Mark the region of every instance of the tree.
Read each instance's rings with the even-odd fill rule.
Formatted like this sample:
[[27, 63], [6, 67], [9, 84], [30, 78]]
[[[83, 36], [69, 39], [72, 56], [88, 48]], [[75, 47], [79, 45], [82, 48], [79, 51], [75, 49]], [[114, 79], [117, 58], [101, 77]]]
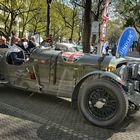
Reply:
[[[104, 11], [104, 6], [106, 1], [104, 0], [97, 0], [99, 1], [95, 0], [90, 1], [92, 2], [92, 7], [90, 13], [91, 11], [91, 15], [92, 19], [91, 17], [91, 22], [94, 21], [98, 21], [99, 23], [99, 34], [95, 35], [92, 35], [91, 43], [93, 43], [94, 44], [98, 35], [100, 38], [100, 24], [102, 24], [102, 18], [101, 20], [103, 9]], [[86, 4], [86, 0], [77, 0], [75, 1], [73, 0], [77, 5], [81, 7], [85, 10], [86, 7], [85, 2]], [[85, 35], [83, 38], [84, 41], [85, 37]], [[83, 33], [84, 35], [84, 30]]]
[[53, 35], [54, 40], [56, 41], [60, 40], [58, 41], [62, 41], [64, 37], [65, 38], [69, 38], [70, 34], [70, 32], [71, 32], [69, 28], [67, 28], [64, 21], [62, 17], [58, 11], [58, 7], [63, 5], [59, 4], [61, 3], [56, 2], [54, 4], [53, 2], [52, 8], [52, 12], [53, 10], [51, 17], [51, 31]]
[[83, 52], [85, 53], [89, 53], [90, 51], [90, 43], [91, 29], [91, 10], [92, 0], [86, 0], [85, 3], [85, 8], [84, 17], [84, 21], [83, 36]]
[[77, 6], [76, 4], [72, 2], [73, 3], [69, 3], [70, 5], [71, 6], [64, 4], [66, 3], [62, 0], [59, 2], [61, 3], [57, 3], [57, 5], [55, 7], [63, 20], [65, 25], [65, 27], [69, 28], [71, 31], [70, 37], [69, 38], [73, 39], [74, 32], [76, 27], [78, 24], [78, 17]]
[[[19, 14], [21, 20], [20, 24], [21, 28], [21, 32], [20, 37], [23, 37], [25, 32], [26, 29], [27, 31], [27, 27], [30, 22], [33, 22], [33, 19], [38, 15], [38, 11], [42, 10], [41, 9], [40, 6], [38, 2], [38, 0], [29, 0], [28, 3], [26, 1], [25, 5], [27, 12], [21, 12], [20, 16]], [[29, 6], [26, 6], [27, 5]]]
[[106, 37], [109, 41], [112, 46], [113, 47], [115, 43], [118, 43], [118, 40], [122, 33], [123, 29], [123, 25], [121, 20], [119, 19], [115, 19], [117, 20], [110, 21], [108, 24], [108, 28], [107, 26], [108, 33]]
[[[14, 28], [13, 27], [15, 24], [16, 26], [17, 20], [16, 18], [22, 14], [25, 13], [29, 12], [28, 8], [27, 10], [26, 1], [24, 0], [14, 0], [16, 1], [10, 0], [1, 0], [0, 5], [0, 10], [3, 11], [4, 20], [0, 22], [3, 22], [4, 27], [4, 31], [7, 38], [8, 39], [10, 35]], [[37, 9], [31, 9], [29, 10], [33, 12], [33, 11]]]
[[[100, 24], [102, 24], [101, 18], [103, 10], [104, 10], [105, 0], [97, 0], [99, 1], [95, 0], [92, 0], [92, 4], [91, 13], [92, 18], [91, 21], [99, 21]], [[77, 1], [73, 0], [76, 4], [84, 9], [85, 9], [85, 0], [75, 0]], [[96, 37], [98, 35], [93, 35], [92, 38], [92, 43], [95, 43]], [[100, 36], [100, 33], [99, 34]]]
[[51, 11], [51, 6], [52, 0], [46, 0], [47, 6], [47, 22], [46, 35], [48, 37], [50, 33], [50, 19], [51, 15], [50, 17]]
[[93, 2], [92, 7], [92, 12], [91, 10], [92, 14], [92, 21], [98, 21], [99, 23], [99, 34], [95, 35], [93, 33], [92, 37], [92, 41], [90, 41], [94, 44], [96, 40], [96, 39], [98, 35], [100, 39], [100, 27], [102, 23], [102, 19], [101, 18], [103, 10], [104, 10], [105, 0], [99, 0], [95, 2]]
[[[46, 22], [47, 24], [46, 19], [47, 19], [46, 12], [47, 7], [46, 6], [46, 0], [39, 0], [41, 1], [35, 0], [31, 0], [35, 3], [32, 3], [32, 7], [38, 10], [34, 11], [35, 12], [30, 12], [27, 19], [25, 23], [27, 23], [26, 30], [29, 30], [27, 31], [31, 34], [29, 35], [39, 33], [40, 35], [40, 32], [43, 36], [45, 32], [45, 36], [46, 34]], [[27, 14], [26, 15], [27, 17]]]
[[131, 26], [135, 28], [140, 35], [140, 15], [139, 17], [140, 13], [140, 6], [137, 2], [136, 0], [131, 0], [123, 1], [123, 2], [120, 0], [116, 3], [116, 13], [117, 11], [124, 22], [124, 27], [126, 27]]
[[6, 34], [7, 38], [9, 37], [12, 30], [12, 28], [15, 23], [16, 17], [17, 17], [19, 13], [19, 9], [23, 8], [22, 7], [22, 2], [19, 2], [19, 3], [15, 1], [9, 0], [4, 0], [0, 2], [0, 10], [2, 10], [6, 18], [5, 17], [4, 25], [4, 27], [5, 25], [4, 30]]

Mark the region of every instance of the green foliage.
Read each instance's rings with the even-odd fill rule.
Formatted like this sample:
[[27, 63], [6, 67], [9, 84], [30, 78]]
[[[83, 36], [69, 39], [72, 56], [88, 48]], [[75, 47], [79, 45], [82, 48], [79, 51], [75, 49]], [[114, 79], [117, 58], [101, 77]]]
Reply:
[[124, 27], [132, 26], [136, 28], [135, 29], [140, 33], [140, 15], [139, 17], [140, 13], [140, 7], [137, 2], [136, 0], [129, 0], [123, 1], [119, 0], [117, 4], [116, 5], [117, 9], [116, 7], [118, 13], [120, 14], [124, 21]]
[[107, 38], [110, 42], [112, 44], [117, 43], [118, 40], [121, 35], [121, 34], [123, 30], [123, 25], [121, 20], [119, 19], [115, 19], [117, 20], [109, 21], [107, 29]]
[[[25, 36], [25, 33], [28, 32], [34, 33], [38, 32], [44, 36], [44, 38], [46, 33], [47, 17], [47, 1], [45, 0], [39, 0], [41, 1], [35, 0], [0, 0], [0, 11], [1, 9], [0, 16], [0, 28], [6, 32], [7, 36], [8, 36], [11, 31], [14, 31], [18, 33], [18, 31], [20, 28], [20, 37]], [[71, 33], [71, 29], [68, 27], [69, 23], [70, 25], [72, 24], [72, 20], [73, 8], [66, 5], [62, 4], [60, 0], [57, 1], [52, 1], [51, 12], [51, 34], [57, 39], [61, 37], [69, 38]], [[78, 38], [78, 26], [77, 18], [78, 20], [77, 14], [74, 19], [74, 31], [73, 36], [74, 38]], [[64, 20], [58, 11], [59, 10], [55, 7], [59, 7], [65, 15], [67, 22], [67, 26], [66, 24]], [[18, 21], [19, 23], [19, 27], [18, 26]]]
[[[78, 39], [78, 32], [76, 32], [78, 28], [78, 14], [76, 5], [72, 4], [73, 5], [66, 5], [63, 0], [62, 0], [58, 2], [56, 2], [54, 3], [52, 9], [53, 12], [52, 17], [53, 20], [50, 21], [52, 21], [52, 24], [54, 19], [56, 21], [54, 25], [57, 23], [58, 23], [58, 27], [59, 26], [57, 30], [60, 30], [60, 36], [64, 36], [62, 35], [65, 34], [65, 36], [67, 39], [70, 38], [74, 37], [74, 38]], [[55, 12], [56, 14], [57, 17], [55, 17]], [[54, 26], [55, 28], [56, 30], [56, 26]], [[53, 15], [54, 13], [54, 17]], [[59, 18], [59, 22], [58, 20]]]

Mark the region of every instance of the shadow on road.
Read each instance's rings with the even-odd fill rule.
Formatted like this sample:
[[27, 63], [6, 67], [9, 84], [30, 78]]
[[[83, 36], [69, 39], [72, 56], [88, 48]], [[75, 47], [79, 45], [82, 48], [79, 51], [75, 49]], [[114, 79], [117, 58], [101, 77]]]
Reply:
[[33, 96], [28, 92], [23, 91], [11, 88], [1, 87], [0, 88], [0, 105], [1, 103], [0, 111], [1, 113], [17, 117], [22, 119], [27, 120], [41, 124], [37, 131], [37, 135], [43, 140], [51, 140], [56, 139], [63, 140], [71, 139], [69, 140], [90, 139], [95, 139], [102, 140], [110, 138], [116, 133], [123, 133], [129, 131], [131, 131], [140, 130], [140, 122], [138, 118], [140, 116], [137, 116], [127, 117], [122, 124], [114, 128], [106, 129], [100, 128], [93, 125], [84, 120], [83, 118], [78, 111], [79, 110], [73, 110], [71, 107], [71, 103], [68, 101], [52, 96], [47, 95], [35, 94]]

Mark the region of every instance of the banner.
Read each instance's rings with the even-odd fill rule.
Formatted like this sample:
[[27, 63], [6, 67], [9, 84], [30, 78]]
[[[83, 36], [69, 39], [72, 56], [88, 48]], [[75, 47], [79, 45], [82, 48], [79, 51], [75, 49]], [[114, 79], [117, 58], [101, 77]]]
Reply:
[[103, 24], [101, 26], [101, 36], [100, 37], [102, 46], [103, 44], [104, 43], [106, 34], [107, 24], [109, 20], [108, 13], [107, 14], [108, 10], [107, 11], [109, 4], [109, 0], [106, 0], [105, 6], [102, 14], [102, 18]]
[[116, 55], [118, 55], [118, 53], [121, 57], [125, 57], [128, 52], [130, 47], [133, 45], [134, 41], [137, 41], [138, 39], [138, 35], [136, 31], [133, 27], [129, 27], [125, 29], [122, 34], [120, 38], [119, 37], [119, 42], [118, 42]]
[[109, 1], [110, 0], [106, 0], [105, 6], [103, 11], [102, 16], [103, 21], [105, 21], [107, 23], [109, 19], [108, 14]]
[[102, 23], [101, 27], [100, 40], [100, 47], [98, 51], [100, 55], [101, 53], [102, 55], [102, 51], [103, 47], [102, 49], [105, 40], [107, 29], [107, 24], [109, 20], [108, 14], [109, 0], [106, 0], [104, 8], [102, 15]]

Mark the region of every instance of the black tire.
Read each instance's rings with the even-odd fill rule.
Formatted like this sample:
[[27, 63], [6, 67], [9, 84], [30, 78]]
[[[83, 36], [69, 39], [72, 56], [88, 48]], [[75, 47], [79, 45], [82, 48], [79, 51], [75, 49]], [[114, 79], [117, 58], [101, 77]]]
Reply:
[[83, 116], [89, 121], [95, 125], [102, 127], [111, 127], [123, 121], [127, 114], [128, 110], [128, 100], [126, 96], [124, 91], [119, 84], [116, 83], [109, 80], [103, 79], [97, 79], [89, 82], [89, 86], [88, 84], [84, 86], [82, 90], [79, 94], [78, 99], [78, 103], [79, 109]]
[[134, 115], [136, 112], [137, 114], [137, 112], [139, 109], [140, 108], [133, 103], [134, 102], [129, 101], [129, 106], [128, 110], [127, 115], [128, 116]]

